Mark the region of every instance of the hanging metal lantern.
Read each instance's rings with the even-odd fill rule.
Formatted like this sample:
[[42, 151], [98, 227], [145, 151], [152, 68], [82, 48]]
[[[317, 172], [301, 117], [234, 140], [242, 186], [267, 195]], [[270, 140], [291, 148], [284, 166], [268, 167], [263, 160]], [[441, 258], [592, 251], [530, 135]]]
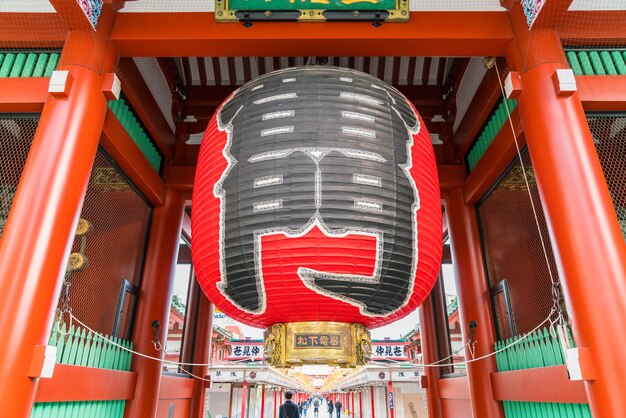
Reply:
[[[364, 347], [362, 330], [353, 324], [360, 324], [372, 329], [402, 318], [419, 306], [431, 289], [438, 275], [442, 249], [441, 206], [436, 165], [428, 130], [410, 102], [396, 90], [375, 77], [356, 71], [331, 67], [299, 67], [273, 72], [244, 85], [222, 104], [208, 126], [201, 147], [195, 179], [192, 212], [192, 251], [196, 275], [207, 296], [225, 314], [251, 326], [268, 327], [268, 346], [281, 339], [282, 361], [296, 365], [308, 349], [310, 358], [333, 349], [330, 340], [346, 347], [354, 360], [357, 338]], [[288, 323], [279, 330], [271, 325]], [[342, 323], [342, 332], [333, 324]]]

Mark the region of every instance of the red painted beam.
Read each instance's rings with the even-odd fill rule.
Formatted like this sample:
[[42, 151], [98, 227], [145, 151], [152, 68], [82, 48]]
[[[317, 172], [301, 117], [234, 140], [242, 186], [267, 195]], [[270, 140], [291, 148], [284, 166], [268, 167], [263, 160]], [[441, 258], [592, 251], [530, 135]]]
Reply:
[[461, 186], [464, 182], [466, 177], [465, 167], [461, 165], [437, 165], [438, 174], [440, 185], [440, 189], [444, 191], [449, 190], [453, 188]]
[[101, 140], [101, 144], [122, 170], [139, 189], [144, 196], [155, 206], [162, 206], [165, 200], [165, 185], [146, 158], [136, 145], [112, 112], [108, 110], [105, 120]]
[[441, 399], [455, 399], [468, 400], [470, 399], [469, 384], [467, 377], [456, 377], [454, 378], [437, 379], [437, 382], [439, 386], [439, 395]]
[[120, 13], [117, 17], [111, 40], [119, 47], [121, 56], [302, 56], [302, 45], [306, 45], [307, 56], [503, 56], [506, 45], [514, 38], [507, 13], [500, 12], [413, 12], [408, 23], [396, 24], [384, 24], [376, 29], [368, 22], [329, 22], [322, 24], [306, 24], [291, 22], [270, 22], [256, 23], [249, 29], [240, 24], [215, 23], [214, 13]]
[[579, 96], [582, 102], [585, 111], [626, 111], [626, 76], [577, 76], [576, 80]]
[[174, 154], [174, 147], [176, 140], [175, 136], [158, 106], [157, 103], [132, 58], [123, 58], [119, 60], [118, 72], [122, 85], [122, 89], [132, 106], [161, 151], [166, 158], [172, 158]]
[[566, 366], [556, 366], [513, 371], [492, 373], [491, 380], [494, 399], [504, 401], [543, 402], [572, 403], [588, 403], [583, 381], [573, 381], [568, 378]]
[[159, 391], [159, 399], [191, 399], [193, 393], [194, 381], [195, 379], [173, 376], [163, 375], [161, 377], [161, 383]]
[[554, 21], [552, 23], [558, 23], [557, 30], [564, 46], [596, 46], [600, 45], [613, 46], [621, 46], [626, 45], [626, 25], [623, 24], [626, 19], [626, 10], [617, 11], [571, 11], [567, 13], [567, 17], [558, 22]]
[[192, 192], [196, 166], [169, 166], [164, 169], [163, 177], [166, 185], [171, 188], [183, 194]]
[[[463, 193], [466, 204], [470, 205], [474, 204], [480, 200], [494, 184], [500, 175], [517, 156], [517, 150], [514, 137], [508, 121], [502, 128], [468, 177], [463, 186]], [[511, 118], [520, 149], [525, 145], [525, 138], [522, 134], [522, 128], [517, 109], [511, 113]]]
[[65, 23], [57, 13], [0, 13], [0, 37], [3, 47], [20, 48], [51, 48], [58, 49], [62, 48], [64, 43], [67, 38], [68, 30]]
[[49, 379], [39, 379], [35, 402], [59, 402], [82, 401], [124, 400], [133, 398], [137, 376], [136, 372], [130, 372], [60, 364], [56, 364], [53, 377]]
[[48, 98], [48, 87], [50, 78], [44, 77], [37, 77], [35, 78], [0, 78], [0, 113], [12, 113], [16, 112], [33, 113], [38, 113], [42, 111], [45, 100]]

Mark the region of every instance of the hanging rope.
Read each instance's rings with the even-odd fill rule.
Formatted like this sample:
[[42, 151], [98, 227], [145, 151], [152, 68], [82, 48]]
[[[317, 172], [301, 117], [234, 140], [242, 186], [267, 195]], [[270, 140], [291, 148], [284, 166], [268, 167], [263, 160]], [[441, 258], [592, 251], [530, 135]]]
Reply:
[[543, 232], [539, 220], [537, 209], [532, 195], [527, 173], [521, 152], [520, 146], [516, 135], [511, 116], [511, 112], [509, 108], [496, 59], [492, 62], [495, 70], [507, 115], [507, 119], [514, 141], [518, 158], [522, 171], [526, 188], [531, 205], [533, 215], [539, 236], [544, 257], [551, 283], [551, 289], [553, 306], [549, 318], [549, 331], [551, 336], [558, 339], [564, 352], [571, 347], [571, 343], [567, 335], [567, 312], [564, 303], [564, 299], [561, 285], [559, 279], [553, 274], [549, 259], [548, 253]]

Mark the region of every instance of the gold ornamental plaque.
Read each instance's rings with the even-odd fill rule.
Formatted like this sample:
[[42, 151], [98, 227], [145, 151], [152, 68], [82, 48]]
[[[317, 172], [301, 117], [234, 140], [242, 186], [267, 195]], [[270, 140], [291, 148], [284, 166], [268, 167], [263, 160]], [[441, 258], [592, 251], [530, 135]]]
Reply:
[[334, 322], [305, 322], [274, 324], [266, 330], [264, 335], [265, 345], [265, 357], [269, 364], [279, 367], [290, 367], [305, 364], [326, 364], [346, 367], [364, 364], [369, 360], [371, 352], [371, 342], [368, 329], [359, 324], [354, 324]]

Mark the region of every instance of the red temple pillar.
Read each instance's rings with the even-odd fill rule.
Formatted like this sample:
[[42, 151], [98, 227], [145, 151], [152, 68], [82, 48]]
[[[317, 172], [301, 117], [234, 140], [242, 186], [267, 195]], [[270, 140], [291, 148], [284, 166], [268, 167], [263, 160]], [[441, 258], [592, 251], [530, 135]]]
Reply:
[[34, 356], [35, 347], [47, 345], [59, 293], [61, 287], [71, 245], [83, 202], [107, 109], [107, 102], [102, 92], [102, 77], [96, 72], [81, 66], [72, 65], [64, 67], [74, 79], [68, 97], [49, 96], [45, 104], [0, 242], [0, 293], [4, 297], [0, 309], [0, 327], [2, 334], [0, 341], [0, 403], [3, 417], [28, 417], [34, 401], [38, 380], [36, 376], [29, 377], [29, 366]]
[[[626, 398], [624, 394], [624, 378], [626, 371], [623, 348], [626, 344], [626, 334], [622, 332], [608, 332], [610, 318], [619, 319], [626, 318], [626, 247], [580, 99], [577, 93], [570, 95], [557, 95], [553, 78], [557, 69], [566, 67], [567, 62], [563, 52], [559, 60], [554, 57], [554, 50], [563, 51], [557, 33], [545, 31], [529, 47], [530, 53], [522, 79], [522, 90], [518, 107], [525, 130], [526, 139], [554, 250], [576, 345], [587, 350], [595, 373], [595, 379], [584, 381], [592, 414], [596, 418], [620, 417], [626, 410]], [[549, 57], [544, 51], [552, 52]]]
[[198, 282], [194, 282], [191, 287], [194, 293], [198, 295], [190, 294], [189, 299], [196, 297], [198, 302], [197, 307], [196, 323], [194, 328], [195, 334], [195, 338], [190, 338], [195, 344], [193, 352], [193, 363], [200, 364], [205, 364], [202, 366], [193, 366], [192, 373], [201, 378], [194, 381], [194, 388], [190, 408], [190, 417], [203, 418], [204, 414], [206, 396], [205, 393], [208, 382], [201, 379], [205, 379], [208, 373], [208, 367], [212, 336], [213, 320], [213, 306], [197, 283]]
[[242, 385], [242, 399], [241, 414], [241, 418], [245, 418], [246, 416], [246, 409], [248, 390], [248, 382], [244, 380], [243, 384]]
[[360, 411], [359, 412], [360, 418], [363, 418], [363, 400], [362, 391], [359, 391], [359, 407]]
[[[445, 201], [445, 211], [447, 218], [454, 267], [455, 271], [461, 329], [464, 343], [469, 341], [468, 325], [473, 319], [477, 324], [474, 336], [475, 346], [474, 354], [476, 358], [494, 352], [495, 333], [487, 280], [484, 272], [480, 238], [475, 207], [465, 205], [462, 189], [458, 187], [448, 191]], [[504, 418], [502, 403], [494, 400], [491, 385], [490, 374], [497, 371], [495, 355], [480, 361], [468, 363], [467, 370], [470, 393], [470, 401], [474, 418]], [[465, 358], [471, 361], [470, 349], [465, 347]]]
[[393, 390], [393, 382], [390, 380], [388, 383], [387, 389], [388, 393], [388, 401], [390, 418], [395, 418], [395, 402]]
[[375, 408], [374, 391], [374, 387], [370, 385], [370, 389], [371, 405], [371, 418], [375, 418]]
[[[422, 354], [422, 360], [423, 364], [432, 364], [439, 360], [437, 345], [437, 340], [433, 308], [432, 298], [429, 294], [420, 307], [419, 312], [420, 335]], [[439, 395], [438, 384], [438, 380], [440, 376], [440, 369], [436, 367], [424, 367], [424, 373], [426, 380], [426, 396], [428, 408], [428, 418], [441, 418], [441, 401]], [[435, 289], [440, 289], [436, 285]]]
[[[154, 210], [146, 255], [133, 337], [134, 350], [153, 357], [163, 358], [165, 352], [156, 349], [153, 343], [154, 338], [152, 325], [155, 320], [160, 322], [159, 340], [163, 346], [167, 338], [169, 311], [183, 217], [184, 202], [180, 194], [172, 189], [167, 189], [164, 206]], [[162, 363], [134, 355], [130, 370], [137, 372], [137, 380], [134, 398], [127, 402], [125, 418], [148, 418], [156, 416], [162, 369]]]

